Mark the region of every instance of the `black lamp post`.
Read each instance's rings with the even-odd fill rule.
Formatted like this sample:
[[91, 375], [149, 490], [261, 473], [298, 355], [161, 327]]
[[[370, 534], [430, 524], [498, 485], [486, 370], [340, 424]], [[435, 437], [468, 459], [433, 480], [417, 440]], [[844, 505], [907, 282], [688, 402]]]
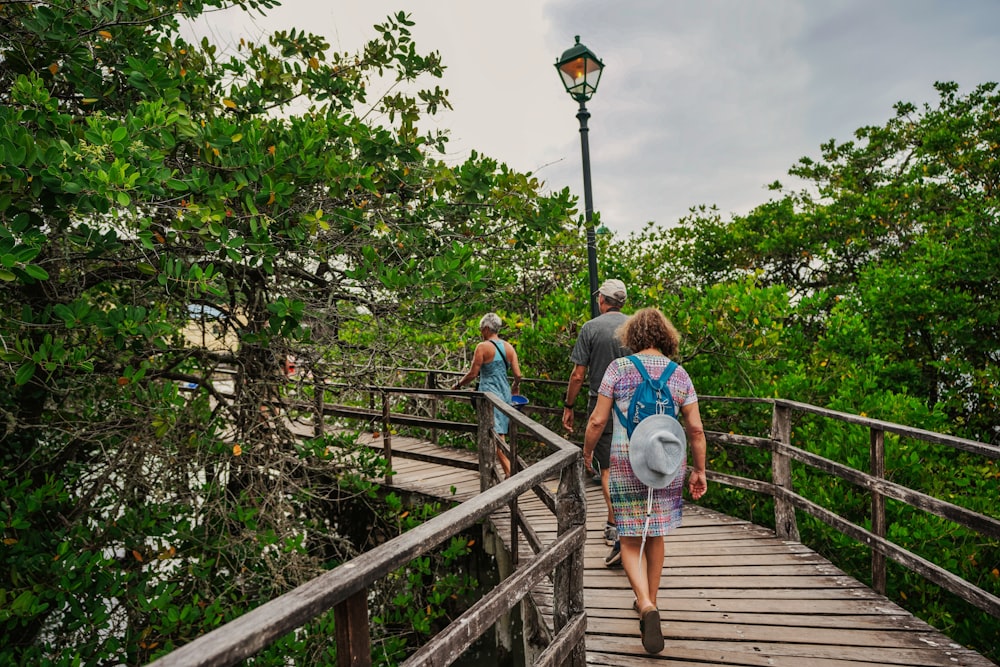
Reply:
[[577, 115], [580, 125], [584, 186], [585, 220], [586, 224], [591, 313], [592, 317], [599, 316], [599, 312], [596, 294], [598, 288], [597, 281], [596, 238], [592, 217], [593, 209], [591, 185], [588, 131], [587, 121], [591, 115], [584, 104], [595, 94], [604, 65], [589, 49], [580, 43], [580, 38], [576, 36], [574, 46], [564, 52], [555, 64], [567, 91], [573, 99], [579, 102], [579, 109]]

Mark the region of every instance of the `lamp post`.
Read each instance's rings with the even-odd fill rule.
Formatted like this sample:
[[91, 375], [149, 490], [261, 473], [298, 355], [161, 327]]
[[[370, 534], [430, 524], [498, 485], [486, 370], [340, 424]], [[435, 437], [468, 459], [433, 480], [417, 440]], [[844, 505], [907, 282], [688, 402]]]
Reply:
[[555, 64], [561, 76], [565, 88], [572, 98], [579, 102], [579, 109], [576, 115], [580, 126], [584, 186], [585, 220], [586, 226], [591, 315], [596, 318], [599, 314], [596, 292], [598, 288], [597, 282], [596, 235], [592, 219], [593, 207], [591, 185], [588, 128], [587, 122], [590, 116], [585, 104], [595, 93], [604, 65], [587, 47], [580, 43], [580, 37], [576, 36], [574, 46], [564, 51]]

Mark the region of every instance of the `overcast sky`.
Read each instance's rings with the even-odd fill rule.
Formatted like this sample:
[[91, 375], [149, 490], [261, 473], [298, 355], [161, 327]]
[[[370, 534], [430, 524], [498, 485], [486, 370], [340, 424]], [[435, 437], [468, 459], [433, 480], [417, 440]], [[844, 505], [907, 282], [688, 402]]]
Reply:
[[606, 65], [596, 96], [588, 103], [594, 207], [607, 227], [622, 234], [638, 230], [650, 221], [670, 227], [694, 205], [717, 205], [725, 219], [769, 200], [766, 185], [776, 180], [793, 185], [786, 171], [802, 156], [818, 157], [820, 144], [830, 139], [845, 141], [861, 126], [887, 122], [897, 101], [920, 103], [935, 101], [934, 81], [955, 81], [964, 94], [980, 83], [1000, 80], [1000, 0], [508, 0], [488, 3], [471, 0], [284, 0], [283, 5], [250, 23], [235, 12], [212, 14], [209, 37], [218, 42], [233, 34], [259, 39], [261, 32], [295, 27], [326, 36], [335, 50], [355, 51], [376, 34], [370, 27], [390, 13], [405, 10], [417, 24], [411, 29], [419, 51], [439, 50], [447, 68], [440, 86], [449, 90], [453, 110], [440, 113], [435, 123], [451, 132], [448, 161], [460, 162], [473, 149], [537, 176], [553, 191], [568, 187], [582, 200], [583, 184], [577, 105], [565, 92], [553, 64], [577, 35]]

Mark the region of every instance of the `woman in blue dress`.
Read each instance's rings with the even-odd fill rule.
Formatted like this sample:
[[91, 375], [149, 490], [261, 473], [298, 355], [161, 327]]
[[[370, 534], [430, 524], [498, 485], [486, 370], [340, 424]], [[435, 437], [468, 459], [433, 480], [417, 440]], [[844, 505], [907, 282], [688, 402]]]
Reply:
[[[490, 312], [482, 317], [479, 324], [480, 333], [482, 340], [475, 349], [471, 368], [455, 385], [457, 389], [479, 377], [478, 391], [493, 393], [509, 404], [513, 394], [519, 393], [519, 386], [522, 376], [516, 351], [509, 343], [499, 338], [498, 333], [502, 326], [502, 322], [498, 314]], [[494, 407], [494, 428], [499, 437], [503, 442], [508, 429], [509, 417]], [[510, 475], [510, 461], [499, 446], [497, 452], [498, 459], [506, 475]], [[513, 375], [513, 382], [509, 384], [507, 374], [509, 368]]]

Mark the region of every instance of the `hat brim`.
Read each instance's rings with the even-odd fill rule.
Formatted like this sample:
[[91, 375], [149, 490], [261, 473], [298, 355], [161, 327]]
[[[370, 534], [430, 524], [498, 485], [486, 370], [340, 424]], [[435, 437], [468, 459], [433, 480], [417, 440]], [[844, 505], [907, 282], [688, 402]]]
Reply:
[[664, 488], [670, 485], [678, 475], [686, 462], [686, 434], [680, 423], [674, 418], [668, 415], [652, 415], [642, 420], [633, 431], [629, 444], [629, 458], [632, 469], [637, 478], [648, 487], [656, 489]]

